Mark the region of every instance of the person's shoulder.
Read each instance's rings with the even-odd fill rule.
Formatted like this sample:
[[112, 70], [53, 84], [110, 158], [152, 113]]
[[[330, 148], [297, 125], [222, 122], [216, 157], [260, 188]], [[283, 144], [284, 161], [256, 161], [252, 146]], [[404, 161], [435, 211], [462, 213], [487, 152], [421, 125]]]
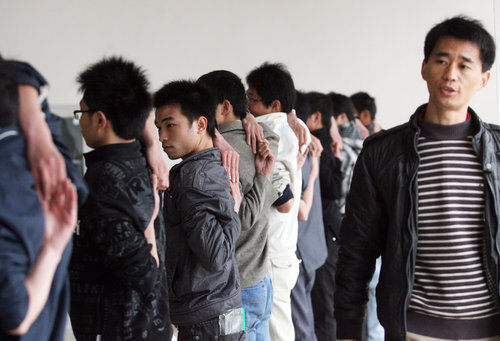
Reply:
[[279, 141], [279, 135], [274, 132], [266, 123], [259, 123], [263, 129], [263, 133], [265, 138], [270, 142], [273, 140]]
[[204, 179], [209, 178], [213, 180], [225, 175], [227, 179], [227, 174], [222, 164], [220, 151], [216, 148], [208, 148], [184, 160], [179, 164], [175, 166], [175, 171], [173, 172], [180, 187], [193, 187], [198, 188], [200, 184], [204, 182]]
[[367, 137], [363, 144], [363, 148], [375, 147], [386, 143], [390, 143], [394, 141], [399, 141], [404, 134], [408, 133], [409, 123], [405, 123], [386, 130], [383, 130]]
[[500, 125], [495, 124], [491, 123], [483, 123], [486, 128], [490, 131], [495, 134], [500, 134]]

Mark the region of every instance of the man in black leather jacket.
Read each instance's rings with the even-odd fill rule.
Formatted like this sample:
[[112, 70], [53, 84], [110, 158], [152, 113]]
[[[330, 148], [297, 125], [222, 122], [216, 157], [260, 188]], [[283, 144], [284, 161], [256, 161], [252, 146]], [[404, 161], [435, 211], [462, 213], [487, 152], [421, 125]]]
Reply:
[[75, 117], [79, 117], [83, 136], [88, 146], [95, 149], [85, 155], [87, 170], [85, 177], [91, 194], [79, 213], [79, 223], [74, 240], [74, 247], [69, 269], [71, 285], [71, 323], [77, 341], [95, 340], [110, 341], [126, 340], [157, 341], [171, 339], [172, 333], [169, 316], [165, 261], [165, 233], [161, 213], [157, 219], [159, 204], [144, 151], [139, 139], [151, 114], [151, 97], [148, 91], [148, 82], [140, 68], [120, 57], [112, 57], [93, 64], [80, 74], [78, 79], [83, 95], [80, 105], [81, 110], [75, 111]]
[[181, 158], [182, 162], [172, 167], [170, 174], [170, 187], [165, 194], [164, 214], [166, 223], [167, 245], [167, 254], [166, 258], [172, 323], [178, 326], [178, 340], [199, 340], [217, 339], [227, 341], [245, 340], [243, 313], [241, 307], [241, 291], [239, 274], [235, 256], [235, 245], [241, 230], [241, 223], [237, 213], [241, 202], [241, 196], [238, 183], [230, 183], [226, 172], [222, 165], [220, 151], [213, 146], [212, 139], [215, 135], [215, 102], [206, 88], [199, 84], [187, 81], [179, 81], [166, 84], [154, 95], [154, 105], [156, 109], [156, 123], [164, 150], [171, 159]]
[[[473, 95], [487, 84], [495, 55], [495, 43], [478, 21], [456, 16], [437, 25], [426, 36], [422, 76], [427, 83], [429, 94], [428, 104], [419, 107], [408, 123], [375, 135], [367, 140], [357, 162], [346, 206], [346, 215], [341, 228], [341, 246], [336, 281], [335, 309], [338, 339], [360, 339], [367, 297], [368, 283], [372, 275], [377, 257], [382, 255], [382, 266], [377, 292], [378, 317], [385, 330], [386, 340], [422, 340], [422, 336], [443, 339], [475, 339], [499, 336], [499, 252], [498, 229], [500, 181], [498, 154], [500, 150], [500, 127], [483, 123], [468, 105]], [[482, 299], [469, 307], [469, 300]], [[470, 294], [479, 286], [483, 291]]]

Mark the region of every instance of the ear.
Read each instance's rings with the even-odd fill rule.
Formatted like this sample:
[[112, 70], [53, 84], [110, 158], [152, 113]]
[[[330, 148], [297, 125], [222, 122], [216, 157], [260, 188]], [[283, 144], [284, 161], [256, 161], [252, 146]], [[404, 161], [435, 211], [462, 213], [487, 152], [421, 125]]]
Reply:
[[316, 124], [316, 125], [322, 122], [322, 116], [321, 112], [317, 111], [315, 112], [314, 112], [311, 116], [313, 120], [314, 124]]
[[231, 104], [228, 100], [224, 100], [222, 103], [222, 114], [223, 116], [227, 116], [231, 113], [232, 109], [232, 105]]
[[491, 72], [489, 70], [487, 71], [482, 73], [481, 80], [481, 84], [479, 90], [483, 89], [487, 84], [491, 76]]
[[208, 122], [207, 118], [204, 116], [199, 116], [201, 117], [197, 118], [195, 123], [197, 127], [197, 133], [200, 134], [204, 133], [207, 130]]
[[426, 81], [426, 77], [425, 72], [427, 63], [426, 63], [424, 59], [422, 62], [421, 70], [421, 74], [422, 78]]
[[95, 119], [97, 124], [99, 128], [103, 128], [110, 124], [110, 122], [107, 118], [105, 114], [101, 111], [97, 111], [94, 115], [94, 119]]
[[282, 110], [282, 106], [280, 101], [276, 99], [274, 100], [273, 100], [271, 104], [271, 109], [272, 107], [273, 112], [281, 112]]

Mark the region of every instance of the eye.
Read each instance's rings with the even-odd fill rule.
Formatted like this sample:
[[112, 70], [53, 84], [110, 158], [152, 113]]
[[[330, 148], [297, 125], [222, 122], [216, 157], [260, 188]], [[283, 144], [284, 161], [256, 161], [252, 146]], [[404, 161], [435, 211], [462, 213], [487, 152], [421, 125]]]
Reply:
[[171, 128], [175, 126], [174, 124], [166, 124], [167, 129], [168, 128]]

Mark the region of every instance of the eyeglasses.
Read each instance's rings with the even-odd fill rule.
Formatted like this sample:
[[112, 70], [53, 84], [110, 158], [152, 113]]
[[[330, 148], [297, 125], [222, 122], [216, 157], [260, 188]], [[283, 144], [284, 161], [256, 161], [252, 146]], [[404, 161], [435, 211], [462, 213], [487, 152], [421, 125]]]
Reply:
[[75, 110], [74, 109], [73, 114], [75, 118], [75, 119], [80, 120], [84, 112], [85, 113], [92, 113], [98, 111], [96, 110]]
[[257, 103], [262, 101], [262, 99], [257, 99], [251, 98], [247, 96], [247, 99], [248, 103], [252, 104]]

